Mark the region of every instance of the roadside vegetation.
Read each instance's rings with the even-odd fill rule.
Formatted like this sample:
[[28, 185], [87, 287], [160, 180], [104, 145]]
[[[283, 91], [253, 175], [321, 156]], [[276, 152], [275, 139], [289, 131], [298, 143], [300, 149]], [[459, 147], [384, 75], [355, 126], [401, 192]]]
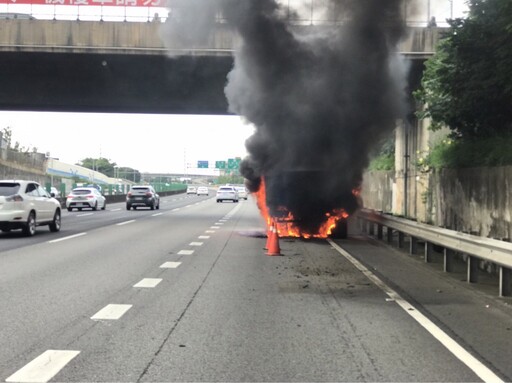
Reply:
[[466, 19], [449, 20], [450, 30], [438, 46], [437, 53], [427, 61], [421, 88], [415, 94], [416, 100], [425, 107], [417, 117], [430, 119], [431, 124], [430, 128], [435, 131], [447, 126], [450, 131], [449, 136], [436, 144], [420, 157], [418, 165], [428, 168], [493, 166], [512, 165], [512, 154], [510, 150], [512, 142], [512, 43], [512, 0], [468, 0], [470, 11]]

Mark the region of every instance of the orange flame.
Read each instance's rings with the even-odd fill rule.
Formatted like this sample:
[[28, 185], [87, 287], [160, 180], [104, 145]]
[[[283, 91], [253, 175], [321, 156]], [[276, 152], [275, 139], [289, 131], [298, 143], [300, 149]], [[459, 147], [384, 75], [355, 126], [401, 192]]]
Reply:
[[[266, 202], [266, 191], [264, 178], [262, 177], [259, 189], [255, 194], [259, 209], [269, 228], [273, 220], [279, 237], [300, 237], [308, 239], [309, 238], [326, 238], [331, 235], [338, 221], [342, 219], [347, 219], [350, 215], [343, 209], [336, 209], [325, 214], [325, 220], [316, 233], [311, 233], [303, 231], [296, 224], [293, 214], [286, 209], [286, 207], [280, 207], [279, 210], [284, 213], [278, 219], [271, 217]], [[354, 195], [356, 192], [354, 189]]]

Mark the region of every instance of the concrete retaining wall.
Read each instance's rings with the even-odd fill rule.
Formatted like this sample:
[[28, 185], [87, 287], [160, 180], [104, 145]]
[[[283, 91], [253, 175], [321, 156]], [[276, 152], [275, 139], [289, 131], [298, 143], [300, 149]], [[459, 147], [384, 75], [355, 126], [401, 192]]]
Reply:
[[[430, 173], [424, 176], [427, 187], [419, 196], [409, 199], [409, 205], [416, 205], [409, 209], [408, 217], [416, 220], [459, 231], [496, 239], [511, 240], [512, 233], [512, 166], [505, 167], [460, 169], [445, 169], [441, 171]], [[403, 194], [403, 190], [399, 188], [394, 172], [381, 172], [375, 171], [365, 173], [363, 185], [362, 198], [365, 207], [396, 214], [401, 209], [393, 204], [400, 200], [396, 198], [396, 194]], [[411, 182], [410, 192], [413, 192], [414, 182]]]

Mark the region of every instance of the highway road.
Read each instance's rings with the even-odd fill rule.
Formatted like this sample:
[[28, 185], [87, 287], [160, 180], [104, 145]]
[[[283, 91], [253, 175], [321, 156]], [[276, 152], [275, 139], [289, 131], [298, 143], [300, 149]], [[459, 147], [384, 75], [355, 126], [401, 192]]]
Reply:
[[355, 232], [347, 240], [320, 240], [280, 239], [282, 256], [265, 256], [264, 224], [252, 199], [235, 203], [215, 203], [215, 198], [180, 195], [162, 198], [161, 210], [126, 211], [124, 204], [110, 204], [105, 211], [63, 212], [62, 232], [53, 233], [41, 226], [33, 238], [26, 238], [15, 232], [0, 235], [0, 381], [119, 382], [220, 381], [511, 381], [512, 310], [510, 300], [497, 298], [491, 293], [439, 272], [434, 266]]

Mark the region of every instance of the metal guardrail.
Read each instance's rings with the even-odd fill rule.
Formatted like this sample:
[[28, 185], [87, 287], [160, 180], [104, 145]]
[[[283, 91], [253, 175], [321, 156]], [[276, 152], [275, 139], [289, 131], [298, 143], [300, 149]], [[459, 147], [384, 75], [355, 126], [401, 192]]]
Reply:
[[484, 260], [494, 263], [499, 266], [499, 296], [510, 296], [512, 291], [511, 283], [512, 267], [512, 243], [477, 236], [437, 227], [383, 214], [363, 208], [358, 214], [358, 218], [363, 221], [363, 230], [373, 235], [375, 234], [375, 224], [377, 228], [377, 239], [383, 239], [383, 228], [386, 227], [387, 240], [391, 243], [394, 231], [398, 232], [398, 246], [403, 247], [405, 234], [410, 237], [410, 254], [416, 254], [419, 240], [425, 241], [425, 262], [430, 262], [432, 257], [433, 245], [438, 245], [444, 248], [444, 271], [449, 272], [453, 270], [453, 263], [454, 253], [458, 252], [468, 255], [467, 264], [467, 282], [472, 283], [478, 282], [478, 260]]

